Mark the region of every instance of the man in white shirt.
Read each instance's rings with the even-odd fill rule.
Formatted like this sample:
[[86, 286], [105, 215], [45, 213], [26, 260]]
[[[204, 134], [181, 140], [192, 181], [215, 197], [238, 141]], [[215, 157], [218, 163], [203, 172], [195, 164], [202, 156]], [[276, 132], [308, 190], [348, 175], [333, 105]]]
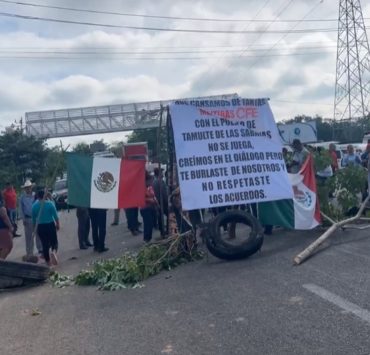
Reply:
[[294, 139], [292, 143], [292, 146], [294, 153], [293, 152], [292, 162], [290, 166], [290, 172], [295, 174], [299, 172], [309, 154], [309, 152], [303, 145], [299, 139]]

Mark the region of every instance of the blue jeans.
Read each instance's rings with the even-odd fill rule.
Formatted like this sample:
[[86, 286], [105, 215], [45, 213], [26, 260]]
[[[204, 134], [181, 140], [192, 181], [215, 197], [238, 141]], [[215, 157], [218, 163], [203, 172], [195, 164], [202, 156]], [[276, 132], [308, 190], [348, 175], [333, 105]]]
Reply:
[[144, 228], [143, 233], [144, 241], [149, 242], [152, 238], [152, 234], [154, 223], [154, 218], [153, 218], [155, 211], [153, 208], [149, 207], [140, 210], [140, 211], [143, 221]]
[[16, 223], [16, 215], [17, 217], [16, 209], [7, 209], [8, 216], [10, 220], [10, 221], [14, 226]]

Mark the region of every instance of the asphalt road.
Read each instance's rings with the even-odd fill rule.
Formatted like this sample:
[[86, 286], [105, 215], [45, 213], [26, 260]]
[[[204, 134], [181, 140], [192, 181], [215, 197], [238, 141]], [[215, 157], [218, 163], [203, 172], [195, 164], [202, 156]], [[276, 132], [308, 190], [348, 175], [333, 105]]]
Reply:
[[[145, 287], [112, 292], [102, 292], [93, 287], [72, 286], [61, 289], [53, 288], [50, 284], [0, 293], [1, 326], [0, 331], [0, 354], [26, 355], [103, 354], [275, 354], [370, 354], [370, 230], [338, 232], [320, 252], [301, 266], [292, 266], [292, 258], [322, 232], [292, 232], [279, 230], [266, 238], [262, 251], [248, 259], [235, 262], [224, 262], [211, 256], [200, 261], [181, 266], [169, 272], [164, 272], [144, 282]], [[76, 221], [75, 213], [61, 212], [62, 228], [59, 234], [60, 248], [60, 273], [75, 274], [98, 256], [90, 250], [84, 251], [77, 250]], [[142, 243], [141, 238], [128, 235], [124, 222], [118, 226], [108, 228], [107, 246], [111, 248], [106, 257], [117, 255], [124, 251], [138, 249]], [[16, 238], [15, 247], [10, 259], [19, 260], [24, 250], [24, 238]], [[37, 316], [30, 315], [36, 308], [42, 313]]]

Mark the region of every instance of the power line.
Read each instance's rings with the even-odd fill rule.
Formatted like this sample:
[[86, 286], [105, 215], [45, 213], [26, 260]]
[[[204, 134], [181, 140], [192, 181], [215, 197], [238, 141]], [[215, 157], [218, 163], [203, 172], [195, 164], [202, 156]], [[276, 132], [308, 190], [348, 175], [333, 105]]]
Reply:
[[[253, 19], [257, 19], [257, 18], [259, 15], [268, 4], [269, 4], [270, 0], [266, 0], [262, 6], [256, 13], [253, 18]], [[214, 66], [218, 64], [225, 56], [225, 55], [223, 56], [218, 58], [217, 62], [215, 62]], [[243, 29], [243, 30], [247, 30], [250, 27], [251, 23], [250, 21]]]
[[292, 104], [299, 104], [310, 105], [314, 105], [321, 106], [319, 105], [326, 106], [332, 106], [332, 104], [323, 103], [313, 102], [298, 101], [286, 100], [273, 99], [272, 101], [275, 102], [287, 103]]
[[[253, 22], [264, 23], [269, 22], [272, 20], [256, 19], [236, 19], [214, 18], [185, 17], [168, 16], [158, 15], [151, 15], [119, 12], [99, 10], [85, 9], [59, 6], [40, 4], [6, 0], [0, 0], [0, 2], [23, 6], [43, 8], [62, 10], [76, 12], [111, 15], [120, 16], [132, 17], [149, 18], [158, 19], [177, 20], [198, 21], [221, 22]], [[337, 19], [305, 19], [304, 22], [337, 22]], [[285, 20], [276, 20], [275, 22], [283, 23], [292, 22], [297, 22], [299, 20], [287, 19]]]
[[[265, 53], [267, 54], [281, 41], [289, 35], [290, 34], [295, 32], [292, 31], [295, 31], [295, 27], [296, 27], [307, 17], [314, 11], [315, 11], [317, 7], [321, 4], [322, 4], [323, 0], [321, 0], [315, 4], [298, 22], [285, 34], [279, 39], [275, 42], [273, 46], [266, 50]], [[248, 67], [248, 69], [252, 68], [257, 62], [256, 60], [253, 64]]]
[[294, 33], [298, 34], [303, 33], [335, 32], [338, 30], [335, 28], [319, 28], [309, 29], [285, 30], [273, 30], [269, 31], [261, 30], [213, 30], [191, 29], [161, 28], [163, 27], [149, 27], [135, 26], [121, 25], [107, 24], [91, 22], [87, 22], [77, 21], [62, 19], [57, 19], [51, 18], [16, 14], [4, 12], [0, 12], [0, 16], [6, 17], [17, 18], [28, 20], [34, 20], [39, 21], [61, 23], [79, 25], [100, 27], [115, 28], [150, 31], [171, 32], [194, 33], [223, 34], [255, 34], [261, 33], [276, 34], [287, 33], [291, 34]]
[[[216, 57], [212, 56], [198, 56], [176, 57], [124, 57], [120, 58], [98, 57], [72, 57], [50, 56], [6, 56], [0, 55], [0, 59], [30, 59], [53, 60], [93, 60], [120, 61], [136, 61], [140, 60], [144, 61], [165, 60], [192, 60], [213, 59]], [[335, 53], [335, 51], [323, 51], [319, 52], [296, 53], [282, 54], [271, 54], [267, 57], [295, 56], [319, 55], [331, 53]], [[227, 57], [237, 59], [252, 58], [265, 58], [267, 55], [249, 55], [241, 57], [236, 57], [229, 56]]]
[[[245, 46], [223, 45], [213, 45], [205, 46], [148, 46], [134, 47], [130, 46], [126, 47], [122, 46], [112, 47], [93, 47], [87, 46], [86, 49], [93, 50], [136, 50], [161, 49], [199, 49], [222, 48], [238, 48], [241, 50], [245, 49]], [[51, 47], [47, 46], [41, 47], [32, 46], [28, 47], [20, 46], [1, 46], [1, 49], [6, 50], [64, 50], [73, 49], [76, 47]], [[321, 44], [325, 45], [328, 44], [332, 45], [334, 42], [330, 41], [308, 42], [299, 42], [299, 44], [315, 44], [313, 45]], [[268, 46], [275, 44], [275, 43], [253, 43], [248, 46], [248, 48]], [[288, 49], [301, 48], [299, 47], [294, 47], [298, 42], [283, 43], [284, 47], [285, 46], [293, 45], [293, 47], [287, 47]]]
[[[64, 50], [56, 51], [50, 51], [46, 50], [34, 51], [16, 50], [18, 51], [0, 49], [0, 53], [13, 54], [60, 54], [73, 55], [77, 54], [90, 55], [120, 55], [125, 54], [132, 55], [155, 54], [199, 54], [222, 53], [235, 53], [246, 52], [244, 49], [216, 50], [174, 51], [104, 51], [69, 51], [68, 49]], [[278, 51], [301, 50], [314, 49], [318, 49], [337, 48], [333, 45], [331, 46], [321, 46], [301, 47], [297, 47], [275, 49]], [[258, 49], [247, 49], [248, 52], [258, 52], [265, 51], [265, 49], [262, 48]]]
[[[274, 19], [266, 26], [261, 34], [255, 39], [254, 43], [262, 36], [266, 33], [270, 26], [275, 23], [275, 22], [289, 7], [292, 4], [293, 0], [288, 0], [283, 6], [276, 15]], [[239, 55], [241, 56], [250, 48], [250, 44], [249, 46], [245, 48], [245, 50]]]

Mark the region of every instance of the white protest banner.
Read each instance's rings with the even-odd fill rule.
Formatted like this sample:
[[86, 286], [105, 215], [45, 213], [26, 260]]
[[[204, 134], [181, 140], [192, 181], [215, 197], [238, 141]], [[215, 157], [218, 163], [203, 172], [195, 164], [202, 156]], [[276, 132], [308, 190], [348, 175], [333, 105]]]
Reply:
[[177, 101], [169, 106], [172, 123], [175, 143], [178, 174], [183, 208], [188, 210], [275, 200], [293, 198], [293, 193], [282, 154], [282, 146], [277, 127], [267, 99], [251, 99], [235, 98], [231, 100], [207, 100]]

